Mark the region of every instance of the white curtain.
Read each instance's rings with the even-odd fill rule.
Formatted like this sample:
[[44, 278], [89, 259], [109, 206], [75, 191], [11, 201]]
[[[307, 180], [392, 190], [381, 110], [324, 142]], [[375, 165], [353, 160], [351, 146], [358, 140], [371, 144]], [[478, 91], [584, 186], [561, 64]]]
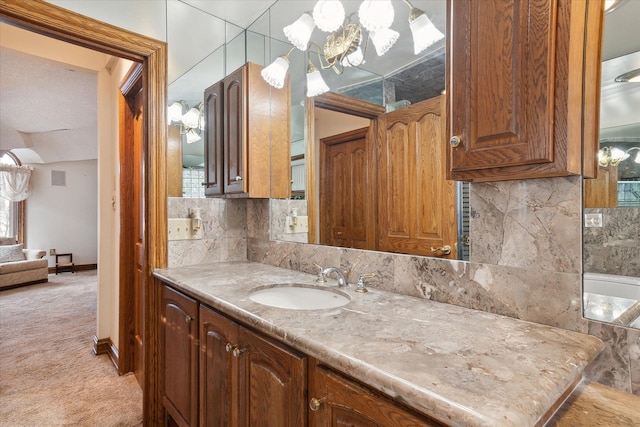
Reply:
[[30, 193], [29, 181], [33, 167], [27, 166], [20, 166], [0, 163], [0, 198], [2, 198], [14, 202], [18, 202], [26, 199]]

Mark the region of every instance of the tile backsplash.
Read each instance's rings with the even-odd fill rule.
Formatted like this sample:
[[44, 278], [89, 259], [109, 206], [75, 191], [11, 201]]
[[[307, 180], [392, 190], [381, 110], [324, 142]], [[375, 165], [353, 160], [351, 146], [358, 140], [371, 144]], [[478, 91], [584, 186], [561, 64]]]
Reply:
[[[270, 218], [270, 200], [204, 200], [204, 204], [213, 203], [202, 210], [212, 209], [211, 215], [217, 218], [219, 229], [209, 243], [186, 242], [201, 247], [194, 258], [189, 249], [170, 247], [170, 266], [184, 265], [182, 258], [189, 258], [188, 264], [242, 259], [241, 248], [230, 252], [224, 250], [225, 243], [245, 232], [245, 257], [252, 261], [313, 273], [317, 272], [314, 262], [324, 266], [338, 265], [348, 273], [348, 281], [354, 283], [361, 273], [376, 273], [376, 277], [368, 280], [370, 286], [427, 299], [468, 307], [534, 322], [591, 334], [603, 340], [606, 348], [586, 373], [592, 380], [640, 395], [640, 331], [586, 320], [581, 315], [582, 283], [582, 268], [581, 177], [568, 177], [492, 183], [471, 183], [471, 261], [467, 262], [270, 240], [270, 224], [278, 224], [281, 220]], [[182, 207], [186, 216], [188, 199], [177, 199], [181, 202], [170, 201], [170, 218], [172, 202]]]

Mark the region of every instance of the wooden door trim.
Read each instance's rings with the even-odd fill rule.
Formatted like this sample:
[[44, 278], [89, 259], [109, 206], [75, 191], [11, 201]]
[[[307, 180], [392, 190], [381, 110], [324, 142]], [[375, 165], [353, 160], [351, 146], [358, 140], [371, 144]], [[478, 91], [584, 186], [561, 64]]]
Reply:
[[[143, 67], [143, 85], [146, 93], [145, 144], [146, 167], [144, 204], [145, 218], [146, 259], [145, 274], [149, 284], [145, 302], [145, 325], [155, 325], [160, 304], [159, 292], [152, 275], [153, 269], [167, 267], [167, 188], [166, 165], [167, 130], [166, 114], [167, 96], [167, 44], [67, 10], [40, 0], [0, 0], [0, 21], [15, 26], [56, 39], [142, 63]], [[161, 425], [162, 410], [157, 376], [146, 372], [143, 390], [143, 425]], [[147, 327], [145, 339], [145, 354], [146, 366], [151, 367], [157, 366], [159, 343], [156, 328]]]
[[[319, 180], [316, 162], [319, 154], [315, 152], [315, 115], [314, 111], [316, 107], [364, 118], [370, 119], [370, 147], [375, 147], [378, 133], [378, 117], [384, 114], [386, 109], [382, 106], [359, 100], [343, 95], [329, 92], [313, 98], [308, 97], [305, 104], [306, 111], [305, 122], [307, 185], [306, 194], [309, 222], [308, 243], [315, 244], [319, 243], [318, 232], [319, 225], [316, 220], [318, 210], [317, 203], [318, 191], [317, 187]], [[370, 165], [376, 165], [375, 148], [369, 154]], [[376, 184], [374, 175], [372, 184], [375, 188]], [[371, 202], [375, 205], [376, 199]], [[374, 235], [373, 241], [377, 240]]]

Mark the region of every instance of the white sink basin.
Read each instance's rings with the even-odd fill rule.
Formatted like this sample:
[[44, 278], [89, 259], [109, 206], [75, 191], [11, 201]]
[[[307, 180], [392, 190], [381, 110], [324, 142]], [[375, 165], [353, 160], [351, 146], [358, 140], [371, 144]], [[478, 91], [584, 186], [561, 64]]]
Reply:
[[346, 305], [350, 302], [350, 297], [346, 294], [333, 288], [320, 287], [309, 285], [291, 283], [264, 287], [258, 289], [251, 292], [249, 298], [253, 301], [265, 305], [278, 308], [301, 310], [310, 310], [336, 308]]

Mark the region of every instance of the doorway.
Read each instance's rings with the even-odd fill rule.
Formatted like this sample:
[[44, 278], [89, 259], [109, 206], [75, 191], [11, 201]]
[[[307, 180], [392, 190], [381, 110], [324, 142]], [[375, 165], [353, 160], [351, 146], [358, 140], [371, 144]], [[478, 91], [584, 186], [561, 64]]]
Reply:
[[[142, 64], [142, 83], [146, 96], [144, 104], [146, 114], [143, 120], [144, 186], [141, 209], [144, 226], [145, 245], [143, 250], [142, 273], [149, 284], [153, 284], [152, 269], [165, 267], [167, 262], [167, 190], [166, 167], [167, 124], [166, 119], [167, 89], [166, 84], [167, 44], [128, 31], [115, 28], [98, 21], [40, 1], [4, 0], [0, 8], [0, 21], [37, 33], [60, 40], [131, 60]], [[158, 425], [162, 411], [159, 398], [158, 379], [151, 375], [145, 375], [143, 389], [144, 425]], [[157, 324], [156, 309], [158, 298], [156, 286], [148, 286], [148, 291], [144, 296], [144, 325]], [[145, 328], [144, 351], [146, 366], [154, 366], [157, 352], [157, 340], [153, 328]], [[126, 321], [126, 313], [120, 313], [120, 321]]]

